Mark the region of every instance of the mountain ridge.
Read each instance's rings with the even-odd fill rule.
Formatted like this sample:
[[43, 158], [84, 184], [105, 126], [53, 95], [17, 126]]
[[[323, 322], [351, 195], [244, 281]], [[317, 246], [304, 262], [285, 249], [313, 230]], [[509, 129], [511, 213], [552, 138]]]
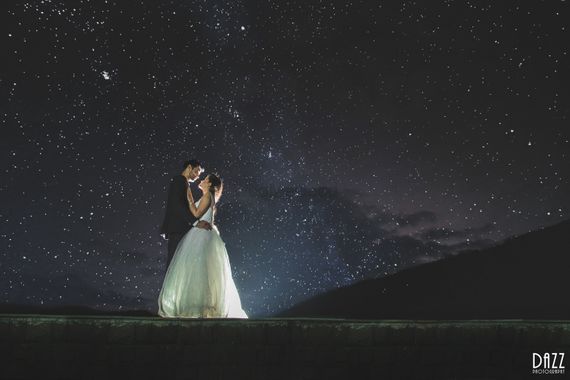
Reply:
[[384, 318], [451, 319], [519, 318], [542, 319], [570, 319], [570, 305], [565, 305], [560, 294], [566, 289], [570, 289], [570, 277], [567, 273], [570, 269], [570, 219], [557, 224], [507, 239], [495, 246], [481, 250], [469, 250], [444, 259], [408, 268], [386, 277], [366, 280], [313, 297], [277, 314], [278, 317], [326, 317], [368, 319]]

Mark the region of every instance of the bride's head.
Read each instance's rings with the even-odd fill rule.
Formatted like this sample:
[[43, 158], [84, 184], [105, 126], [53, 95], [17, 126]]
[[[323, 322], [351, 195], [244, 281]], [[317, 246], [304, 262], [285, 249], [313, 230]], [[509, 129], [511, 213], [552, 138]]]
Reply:
[[215, 174], [209, 174], [200, 182], [199, 187], [204, 193], [208, 191], [212, 193], [215, 197], [215, 202], [218, 202], [223, 190], [223, 183], [219, 176]]

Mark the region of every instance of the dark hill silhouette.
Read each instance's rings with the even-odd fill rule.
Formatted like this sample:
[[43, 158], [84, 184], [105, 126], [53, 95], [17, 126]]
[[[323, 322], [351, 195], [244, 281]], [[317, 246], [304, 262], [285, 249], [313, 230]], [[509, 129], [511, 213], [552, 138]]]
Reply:
[[570, 219], [556, 225], [509, 239], [494, 247], [478, 251], [469, 251], [435, 262], [411, 268], [383, 278], [368, 280], [316, 296], [276, 315], [278, 317], [325, 317], [367, 319], [570, 319], [570, 304], [567, 293], [570, 288]]

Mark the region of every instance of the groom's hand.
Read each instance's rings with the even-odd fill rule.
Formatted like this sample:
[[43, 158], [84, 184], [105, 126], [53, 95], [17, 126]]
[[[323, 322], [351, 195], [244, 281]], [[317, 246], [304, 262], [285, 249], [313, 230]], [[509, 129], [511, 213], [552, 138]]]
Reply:
[[211, 230], [212, 228], [212, 226], [208, 222], [201, 220], [203, 221], [199, 221], [196, 225], [196, 227], [208, 230]]

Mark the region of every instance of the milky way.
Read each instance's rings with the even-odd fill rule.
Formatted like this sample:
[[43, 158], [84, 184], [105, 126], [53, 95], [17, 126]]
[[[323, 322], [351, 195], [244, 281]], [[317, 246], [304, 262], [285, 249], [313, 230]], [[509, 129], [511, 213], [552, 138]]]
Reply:
[[226, 183], [217, 218], [244, 308], [250, 316], [268, 315], [321, 292], [452, 255], [462, 250], [486, 247], [511, 236], [559, 222], [570, 217], [569, 101], [568, 12], [566, 1], [443, 2], [411, 1], [287, 1], [174, 1], [168, 2], [49, 1], [11, 2], [1, 16], [3, 56], [0, 63], [2, 174], [0, 193], [0, 281], [3, 303], [42, 305], [83, 305], [106, 310], [144, 309], [154, 311], [165, 268], [166, 246], [159, 236], [169, 180], [190, 157], [202, 160], [207, 172], [217, 171]]

